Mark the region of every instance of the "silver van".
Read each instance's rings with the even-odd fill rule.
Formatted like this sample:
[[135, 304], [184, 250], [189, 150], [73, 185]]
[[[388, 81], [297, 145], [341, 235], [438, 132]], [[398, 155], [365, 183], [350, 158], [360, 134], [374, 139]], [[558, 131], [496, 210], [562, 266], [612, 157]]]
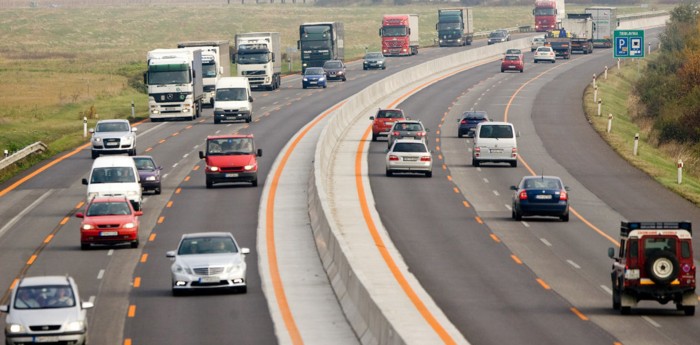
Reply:
[[517, 167], [517, 142], [516, 138], [517, 134], [512, 124], [507, 122], [482, 122], [477, 125], [474, 137], [472, 155], [472, 165], [477, 167], [484, 162], [508, 163], [513, 167]]

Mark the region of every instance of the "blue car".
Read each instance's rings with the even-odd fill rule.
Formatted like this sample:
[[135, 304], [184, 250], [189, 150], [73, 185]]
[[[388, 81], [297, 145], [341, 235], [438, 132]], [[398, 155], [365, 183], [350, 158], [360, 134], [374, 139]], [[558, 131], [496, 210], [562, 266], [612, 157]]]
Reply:
[[327, 86], [327, 77], [325, 72], [322, 67], [307, 67], [302, 77], [302, 85], [304, 89], [312, 86], [326, 88]]
[[510, 189], [514, 191], [512, 204], [512, 218], [519, 221], [525, 216], [552, 216], [560, 218], [564, 222], [569, 222], [569, 188], [565, 186], [558, 176], [526, 176], [522, 178], [518, 186], [511, 186]]
[[458, 137], [461, 138], [464, 136], [470, 137], [474, 137], [475, 130], [477, 126], [480, 122], [489, 121], [489, 117], [485, 111], [468, 111], [463, 113], [462, 119], [459, 119], [458, 132]]

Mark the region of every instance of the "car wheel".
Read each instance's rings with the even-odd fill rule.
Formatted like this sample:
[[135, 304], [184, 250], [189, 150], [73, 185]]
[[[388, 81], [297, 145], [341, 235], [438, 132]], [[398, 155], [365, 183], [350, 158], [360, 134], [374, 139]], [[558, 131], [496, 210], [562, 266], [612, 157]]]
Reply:
[[630, 315], [631, 313], [631, 307], [621, 307], [620, 310], [621, 314], [624, 315]]
[[135, 241], [130, 243], [131, 248], [138, 248], [139, 246], [139, 240], [137, 240]]
[[695, 313], [695, 306], [685, 306], [684, 308], [683, 306], [684, 314], [687, 316], [693, 316]]
[[81, 250], [86, 250], [90, 249], [90, 244], [88, 243], [81, 243]]
[[432, 175], [432, 171], [429, 171], [425, 173], [426, 177], [431, 178], [433, 174]]
[[521, 68], [520, 73], [523, 73], [524, 71], [524, 69], [522, 69]]
[[472, 164], [474, 167], [478, 167], [480, 166], [480, 162], [477, 160], [473, 158], [472, 160]]
[[328, 87], [327, 86], [325, 83], [323, 86], [324, 89]]
[[154, 193], [157, 195], [160, 195], [161, 193], [161, 184], [160, 184], [154, 189]]
[[521, 221], [522, 219], [522, 214], [514, 208], [514, 219], [517, 221]]
[[98, 158], [100, 154], [99, 153], [99, 152], [92, 151], [91, 153], [92, 159], [94, 159]]
[[220, 124], [221, 121], [219, 119], [215, 118], [214, 119], [214, 123], [216, 124]]
[[538, 60], [534, 60], [534, 63], [538, 63]]
[[258, 180], [256, 179], [252, 181], [251, 180], [251, 184], [253, 187], [257, 187], [258, 185]]
[[207, 179], [206, 180], [206, 188], [212, 188], [213, 186], [213, 182], [211, 180]]
[[505, 72], [504, 71], [504, 69], [501, 69], [501, 73]]
[[463, 134], [460, 132], [458, 132], [458, 138], [463, 138]]
[[136, 149], [134, 148], [130, 150], [129, 151], [128, 155], [131, 156], [135, 156], [136, 154]]
[[612, 306], [614, 310], [620, 310], [621, 306], [621, 301], [620, 292], [617, 287], [613, 287], [612, 302]]
[[569, 213], [565, 213], [567, 214], [561, 216], [560, 219], [564, 222], [568, 222], [569, 220]]
[[679, 271], [679, 262], [675, 255], [671, 251], [662, 250], [653, 253], [647, 257], [647, 261], [645, 267], [646, 272], [653, 282], [659, 285], [664, 286], [668, 285], [678, 277]]
[[371, 141], [377, 141], [377, 137], [378, 137], [376, 134], [372, 133]]
[[552, 60], [551, 59], [551, 63], [555, 63], [556, 61], [556, 59]]
[[175, 296], [182, 296], [184, 292], [179, 289], [172, 289], [172, 295]]
[[382, 70], [385, 70], [386, 68], [386, 66], [384, 66], [383, 65]]
[[239, 288], [239, 293], [246, 294], [247, 292], [247, 286], [244, 286]]
[[245, 121], [246, 123], [250, 123], [252, 120], [252, 116], [250, 116], [246, 118]]
[[393, 172], [391, 170], [387, 169], [385, 173], [386, 176], [389, 177], [393, 176]]
[[303, 89], [306, 89], [308, 87], [305, 85], [303, 85]]
[[517, 160], [513, 160], [515, 161], [510, 162], [511, 167], [517, 167], [518, 163]]
[[345, 82], [347, 80], [346, 77], [343, 77], [342, 81]]

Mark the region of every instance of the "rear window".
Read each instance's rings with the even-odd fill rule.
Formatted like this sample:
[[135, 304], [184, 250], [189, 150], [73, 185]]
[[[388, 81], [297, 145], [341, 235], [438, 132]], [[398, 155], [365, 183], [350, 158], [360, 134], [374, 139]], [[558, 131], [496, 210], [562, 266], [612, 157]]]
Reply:
[[90, 183], [94, 184], [103, 183], [131, 183], [136, 182], [136, 177], [134, 173], [133, 168], [129, 167], [106, 167], [104, 168], [97, 168], [93, 169], [91, 178]]
[[486, 113], [467, 113], [466, 115], [465, 113], [465, 118], [469, 120], [482, 120], [486, 118], [487, 117]]
[[425, 145], [421, 143], [396, 143], [393, 150], [395, 152], [426, 152], [428, 151]]
[[320, 68], [316, 67], [317, 68], [308, 68], [306, 69], [304, 74], [307, 75], [322, 75], [325, 73], [323, 69], [324, 68]]
[[393, 130], [398, 131], [422, 131], [423, 129], [420, 123], [398, 123], [394, 126]]
[[404, 118], [403, 113], [399, 110], [380, 110], [377, 115], [377, 118]]
[[485, 138], [499, 138], [497, 139], [514, 138], [513, 132], [513, 128], [509, 125], [488, 125], [486, 126], [482, 126], [478, 137]]
[[548, 52], [552, 49], [548, 47], [539, 47], [537, 50], [537, 52]]
[[522, 182], [522, 188], [529, 189], [563, 189], [560, 180], [555, 178], [539, 177], [532, 178], [526, 179]]

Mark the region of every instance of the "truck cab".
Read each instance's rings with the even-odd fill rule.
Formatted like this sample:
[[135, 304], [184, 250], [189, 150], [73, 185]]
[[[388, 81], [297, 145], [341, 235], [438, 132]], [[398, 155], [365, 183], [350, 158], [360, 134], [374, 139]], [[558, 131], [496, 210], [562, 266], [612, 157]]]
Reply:
[[231, 134], [225, 135], [207, 136], [205, 144], [206, 151], [199, 151], [199, 158], [206, 161], [205, 174], [206, 188], [212, 188], [215, 183], [227, 183], [244, 182], [249, 183], [253, 186], [257, 186], [258, 182], [258, 168], [257, 157], [262, 157], [262, 149], [255, 149], [254, 136], [251, 134], [246, 135]]
[[611, 276], [613, 293], [612, 302], [614, 310], [620, 310], [622, 314], [631, 314], [631, 307], [636, 307], [640, 300], [655, 300], [662, 304], [673, 302], [677, 310], [682, 311], [687, 315], [694, 315], [698, 299], [695, 290], [695, 265], [693, 260], [692, 239], [692, 226], [690, 222], [621, 222], [620, 243], [617, 257], [614, 248], [609, 248], [608, 256], [614, 260]]

